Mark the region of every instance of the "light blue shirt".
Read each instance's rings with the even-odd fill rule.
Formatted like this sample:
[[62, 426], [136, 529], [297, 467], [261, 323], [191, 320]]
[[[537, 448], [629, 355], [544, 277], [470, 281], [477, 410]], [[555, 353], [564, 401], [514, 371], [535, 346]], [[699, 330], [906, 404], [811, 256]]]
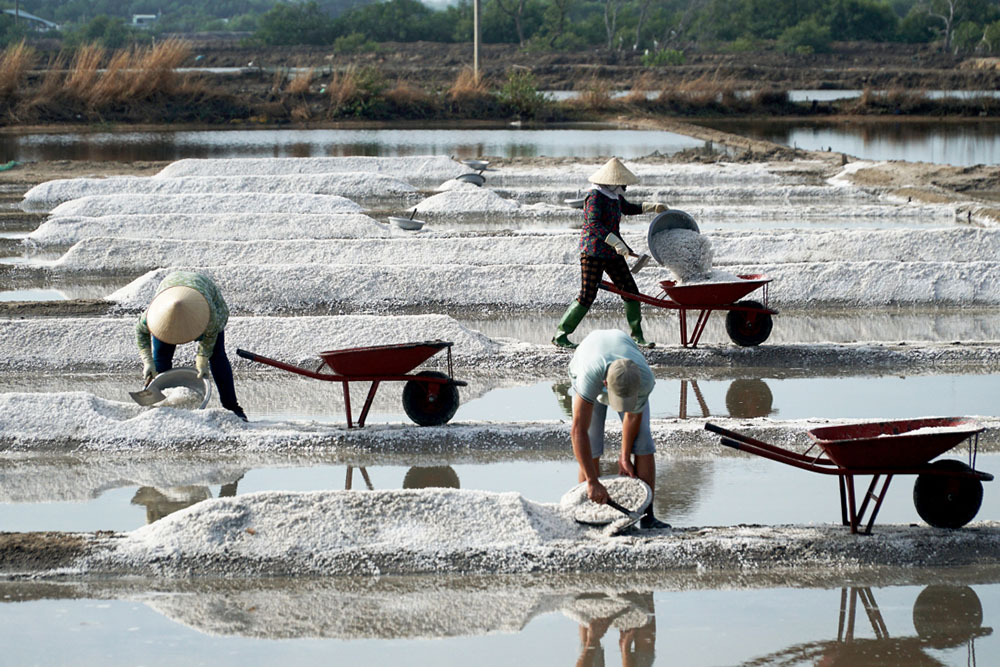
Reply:
[[620, 330], [596, 330], [587, 335], [576, 349], [569, 365], [569, 373], [574, 391], [586, 401], [594, 404], [603, 393], [602, 403], [607, 403], [604, 382], [608, 368], [611, 363], [619, 359], [627, 359], [633, 361], [640, 369], [640, 383], [636, 412], [642, 412], [655, 385], [655, 378], [639, 347], [626, 333]]

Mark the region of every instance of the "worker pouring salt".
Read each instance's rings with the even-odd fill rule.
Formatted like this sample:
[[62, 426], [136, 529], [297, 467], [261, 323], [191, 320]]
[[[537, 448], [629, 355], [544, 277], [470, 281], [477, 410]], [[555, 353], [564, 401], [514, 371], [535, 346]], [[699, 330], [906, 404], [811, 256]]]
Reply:
[[[616, 158], [611, 158], [608, 162], [587, 179], [596, 186], [586, 195], [584, 206], [584, 221], [580, 241], [581, 287], [577, 297], [565, 312], [557, 327], [557, 332], [551, 342], [557, 346], [572, 349], [578, 346], [567, 338], [575, 330], [594, 302], [603, 274], [607, 273], [612, 282], [623, 291], [638, 295], [638, 289], [625, 259], [631, 251], [621, 238], [620, 227], [621, 216], [666, 211], [666, 204], [654, 202], [631, 203], [624, 196], [626, 186], [637, 183], [639, 179]], [[640, 346], [653, 347], [644, 338], [641, 326], [641, 302], [623, 297], [625, 312], [632, 339]]]

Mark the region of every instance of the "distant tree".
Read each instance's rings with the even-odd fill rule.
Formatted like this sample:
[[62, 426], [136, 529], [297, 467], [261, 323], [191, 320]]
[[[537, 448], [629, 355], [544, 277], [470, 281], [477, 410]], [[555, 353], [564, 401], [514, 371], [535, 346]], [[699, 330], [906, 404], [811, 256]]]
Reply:
[[832, 0], [829, 13], [824, 13], [825, 23], [830, 27], [832, 40], [840, 41], [860, 40], [877, 41], [888, 41], [896, 34], [899, 19], [890, 6], [875, 0]]
[[16, 22], [13, 17], [7, 14], [0, 14], [0, 47], [5, 47], [19, 42], [25, 38], [27, 32], [23, 24]]
[[825, 52], [829, 50], [831, 38], [830, 28], [821, 24], [816, 18], [809, 18], [783, 31], [778, 40], [779, 47], [786, 51], [802, 53]]
[[331, 43], [337, 35], [332, 19], [321, 11], [316, 1], [311, 1], [306, 3], [296, 4], [279, 3], [259, 18], [255, 38], [268, 45], [314, 44], [318, 45]]

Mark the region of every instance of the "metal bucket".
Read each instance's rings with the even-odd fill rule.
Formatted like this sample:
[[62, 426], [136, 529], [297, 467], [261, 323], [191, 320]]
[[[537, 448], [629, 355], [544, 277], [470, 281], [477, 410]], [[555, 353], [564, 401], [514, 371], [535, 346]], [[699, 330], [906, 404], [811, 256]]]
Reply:
[[189, 367], [179, 367], [160, 373], [155, 377], [147, 388], [153, 388], [162, 392], [165, 389], [176, 387], [185, 387], [201, 395], [203, 402], [195, 409], [205, 409], [211, 397], [211, 384], [208, 377], [198, 378], [197, 370]]

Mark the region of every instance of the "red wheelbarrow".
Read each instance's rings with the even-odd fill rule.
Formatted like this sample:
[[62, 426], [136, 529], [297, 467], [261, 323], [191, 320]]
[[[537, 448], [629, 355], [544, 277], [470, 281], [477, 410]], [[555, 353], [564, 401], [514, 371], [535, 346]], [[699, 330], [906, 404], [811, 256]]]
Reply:
[[[739, 275], [738, 280], [734, 281], [677, 285], [675, 281], [666, 280], [660, 281], [661, 293], [658, 297], [625, 292], [608, 281], [602, 281], [599, 287], [606, 291], [659, 308], [679, 310], [681, 346], [695, 348], [700, 339], [711, 313], [716, 310], [728, 311], [726, 318], [726, 330], [732, 341], [738, 345], [747, 347], [759, 345], [769, 337], [773, 324], [772, 316], [778, 312], [768, 307], [768, 284], [772, 279], [763, 274]], [[693, 330], [688, 333], [687, 310], [699, 311]], [[739, 299], [762, 287], [762, 302]]]
[[[852, 533], [858, 533], [871, 501], [870, 515], [862, 533], [869, 534], [893, 476], [906, 474], [917, 475], [913, 493], [914, 505], [921, 518], [933, 527], [960, 528], [973, 519], [981, 506], [983, 491], [981, 482], [993, 480], [993, 475], [975, 469], [975, 460], [978, 449], [978, 436], [985, 428], [973, 420], [962, 418], [921, 418], [816, 428], [807, 432], [815, 443], [802, 454], [769, 444], [706, 422], [705, 429], [720, 435], [723, 445], [806, 470], [839, 477], [842, 524], [850, 526]], [[952, 459], [931, 460], [969, 438], [969, 464]], [[860, 507], [856, 503], [854, 480], [855, 475], [870, 475], [872, 479]], [[810, 456], [811, 450], [818, 445], [822, 451]], [[876, 486], [884, 475], [881, 488], [876, 494]]]
[[[371, 382], [367, 398], [357, 423], [358, 427], [363, 427], [379, 383], [391, 381], [405, 381], [402, 398], [404, 410], [409, 418], [422, 427], [445, 424], [454, 416], [459, 404], [458, 386], [467, 386], [466, 382], [453, 379], [451, 350], [452, 342], [435, 340], [401, 344], [353, 348], [320, 352], [321, 362], [316, 372], [241, 349], [237, 349], [237, 355], [246, 359], [316, 379], [343, 383], [348, 428], [353, 428], [349, 389], [350, 382]], [[435, 371], [424, 371], [414, 374], [407, 373], [443, 349], [447, 349], [447, 374]], [[326, 365], [333, 373], [321, 372]]]

